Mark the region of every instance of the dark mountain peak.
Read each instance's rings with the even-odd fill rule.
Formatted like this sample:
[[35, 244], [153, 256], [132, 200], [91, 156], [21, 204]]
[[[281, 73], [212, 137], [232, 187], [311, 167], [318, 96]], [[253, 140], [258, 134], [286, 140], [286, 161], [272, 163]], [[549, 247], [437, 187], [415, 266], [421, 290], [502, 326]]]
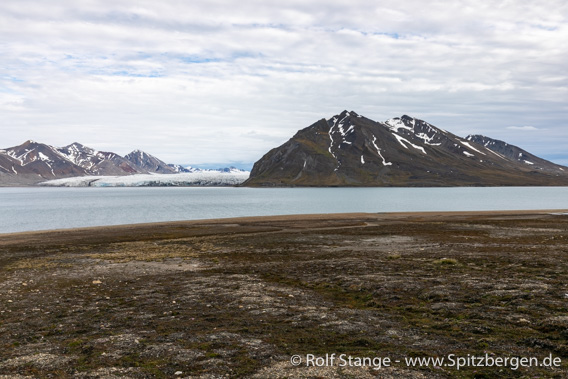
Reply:
[[465, 139], [419, 119], [406, 115], [379, 122], [360, 116], [354, 112], [345, 110], [329, 119], [323, 119], [299, 131], [288, 142], [271, 150], [255, 163], [250, 176], [245, 185], [262, 186], [465, 186], [516, 185], [568, 185], [568, 169], [539, 158], [517, 147], [482, 136], [469, 136]]
[[503, 141], [478, 134], [474, 134], [476, 135], [467, 135], [465, 139], [485, 146], [497, 144], [502, 145], [508, 145], [507, 143]]
[[392, 130], [395, 130], [399, 128], [403, 128], [408, 126], [414, 119], [397, 117], [395, 117], [385, 121], [384, 124], [388, 125]]
[[123, 157], [129, 160], [136, 159], [143, 159], [146, 154], [146, 153], [138, 149], [136, 149]]
[[73, 156], [79, 154], [94, 154], [95, 150], [82, 144], [77, 142], [73, 142], [73, 143], [68, 145], [61, 148], [57, 148], [57, 150], [67, 156]]
[[135, 161], [155, 158], [155, 157], [139, 149], [136, 149], [123, 157], [126, 159], [134, 162]]
[[399, 127], [413, 127], [418, 124], [422, 124], [431, 125], [422, 120], [419, 119], [405, 114], [400, 117], [395, 117], [388, 120], [384, 123], [392, 127], [398, 126]]
[[65, 148], [70, 148], [83, 149], [87, 148], [86, 146], [78, 142], [74, 142], [66, 146], [63, 147]]
[[169, 168], [170, 166], [174, 172], [179, 173], [186, 173], [191, 172], [190, 170], [178, 164], [168, 164]]
[[407, 115], [403, 115], [399, 118], [394, 118], [394, 120], [399, 120], [403, 123], [408, 126], [412, 126], [412, 127], [425, 125], [434, 128], [439, 129], [420, 119]]
[[10, 148], [11, 150], [26, 149], [32, 149], [44, 144], [39, 143], [33, 140], [28, 140], [26, 141], [20, 145]]
[[335, 115], [328, 119], [327, 121], [332, 123], [343, 120], [346, 120], [352, 117], [362, 117], [354, 111], [343, 110], [343, 111], [338, 114]]
[[123, 158], [130, 162], [141, 171], [160, 173], [177, 173], [176, 168], [169, 165], [155, 157], [141, 150], [137, 149], [129, 153]]
[[358, 116], [358, 114], [354, 111], [343, 110], [343, 111], [338, 115], [342, 117], [351, 116]]
[[55, 149], [51, 146], [31, 140], [28, 140], [20, 145], [9, 148], [5, 150], [7, 154], [26, 162], [33, 161], [40, 152], [44, 156], [46, 154], [51, 155], [56, 153]]
[[329, 134], [331, 138], [333, 134], [339, 134], [342, 138], [346, 136], [346, 134], [353, 133], [355, 129], [360, 123], [360, 121], [363, 118], [355, 112], [345, 110], [339, 114], [334, 116], [326, 121], [329, 128]]

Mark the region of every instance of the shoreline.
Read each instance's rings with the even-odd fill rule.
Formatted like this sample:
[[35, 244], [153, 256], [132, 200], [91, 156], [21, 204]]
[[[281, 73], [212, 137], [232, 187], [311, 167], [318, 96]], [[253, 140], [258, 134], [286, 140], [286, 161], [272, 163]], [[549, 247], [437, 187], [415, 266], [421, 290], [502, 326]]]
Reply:
[[[568, 209], [540, 209], [538, 210], [501, 210], [479, 211], [435, 211], [363, 213], [359, 212], [347, 213], [331, 213], [255, 216], [156, 222], [84, 227], [3, 233], [0, 233], [0, 246], [18, 243], [43, 243], [47, 239], [52, 241], [58, 239], [62, 242], [75, 242], [79, 240], [94, 237], [114, 240], [118, 239], [128, 241], [142, 236], [145, 240], [171, 236], [173, 230], [180, 239], [187, 235], [193, 235], [196, 230], [204, 227], [221, 226], [245, 227], [260, 223], [295, 223], [298, 229], [310, 229], [323, 221], [352, 222], [416, 221], [420, 220], [425, 221], [433, 219], [440, 221], [451, 219], [480, 218], [559, 215], [568, 214]], [[221, 227], [218, 231], [210, 230], [205, 234], [224, 234]]]

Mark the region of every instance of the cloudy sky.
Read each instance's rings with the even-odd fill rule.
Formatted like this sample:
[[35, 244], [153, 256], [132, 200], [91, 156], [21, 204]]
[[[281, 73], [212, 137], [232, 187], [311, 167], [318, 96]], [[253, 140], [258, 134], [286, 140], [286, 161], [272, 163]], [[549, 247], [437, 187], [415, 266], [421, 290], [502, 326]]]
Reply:
[[0, 147], [16, 146], [29, 138], [59, 147], [77, 141], [94, 148], [125, 154], [138, 147], [168, 162], [202, 167], [230, 164], [248, 168], [268, 150], [286, 141], [299, 129], [348, 109], [380, 122], [406, 113], [462, 136], [479, 133], [510, 142], [557, 163], [568, 164], [568, 3], [564, 0], [459, 1], [387, 0], [383, 1], [353, 0], [348, 1], [182, 0], [147, 1], [143, 0], [3, 0], [0, 4]]

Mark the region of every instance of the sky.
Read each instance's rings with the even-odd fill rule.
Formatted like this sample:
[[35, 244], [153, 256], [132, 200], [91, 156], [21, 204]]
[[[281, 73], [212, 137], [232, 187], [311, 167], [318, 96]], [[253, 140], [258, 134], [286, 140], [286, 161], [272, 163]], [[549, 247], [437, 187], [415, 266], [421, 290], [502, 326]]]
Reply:
[[233, 165], [248, 169], [270, 149], [287, 141], [296, 131], [347, 109], [379, 122], [407, 114], [464, 137], [469, 134], [482, 134], [520, 146], [531, 153], [568, 166], [568, 3], [564, 0], [459, 1], [389, 0], [312, 1], [222, 0], [110, 0], [2, 0], [0, 4], [0, 147], [16, 146], [30, 139], [56, 146], [78, 142], [99, 150], [125, 154], [139, 148], [169, 163], [206, 167]]

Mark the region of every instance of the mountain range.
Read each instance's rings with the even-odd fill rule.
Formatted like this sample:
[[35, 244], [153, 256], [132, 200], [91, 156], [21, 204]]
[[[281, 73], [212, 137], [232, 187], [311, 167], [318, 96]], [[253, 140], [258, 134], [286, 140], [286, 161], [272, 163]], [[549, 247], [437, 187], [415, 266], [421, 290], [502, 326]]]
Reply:
[[421, 120], [405, 115], [382, 122], [373, 121], [354, 112], [346, 110], [328, 119], [322, 119], [299, 131], [284, 144], [271, 150], [254, 164], [250, 177], [243, 185], [249, 186], [517, 186], [568, 185], [568, 168], [540, 158], [516, 146], [481, 135], [470, 135], [463, 138]]
[[[179, 165], [168, 164], [149, 154], [139, 150], [135, 150], [123, 157], [115, 153], [98, 151], [76, 142], [64, 147], [55, 147], [29, 140], [20, 145], [0, 150], [0, 186], [32, 185], [56, 179], [91, 176], [123, 176], [137, 174], [166, 174], [187, 173], [207, 171], [195, 168], [186, 168]], [[222, 171], [231, 169], [219, 169]]]
[[170, 164], [140, 150], [135, 150], [124, 156], [109, 152], [98, 151], [76, 142], [64, 147], [55, 147], [29, 140], [20, 145], [0, 150], [0, 186], [33, 185], [56, 179], [73, 178], [78, 180], [58, 182], [54, 185], [132, 185], [153, 185], [161, 180], [167, 185], [186, 185], [214, 183], [238, 184], [247, 179], [242, 185], [247, 186], [493, 186], [521, 186], [568, 185], [568, 167], [558, 165], [538, 157], [516, 146], [483, 135], [470, 135], [463, 138], [421, 120], [404, 115], [381, 122], [371, 120], [352, 111], [344, 111], [328, 119], [322, 119], [299, 131], [284, 144], [271, 150], [255, 163], [250, 173], [232, 168], [212, 170], [221, 173], [235, 174], [229, 179], [209, 175], [185, 178], [162, 175], [162, 179], [141, 177], [124, 180], [107, 178], [131, 176], [135, 174], [160, 174], [199, 173], [210, 171]]

